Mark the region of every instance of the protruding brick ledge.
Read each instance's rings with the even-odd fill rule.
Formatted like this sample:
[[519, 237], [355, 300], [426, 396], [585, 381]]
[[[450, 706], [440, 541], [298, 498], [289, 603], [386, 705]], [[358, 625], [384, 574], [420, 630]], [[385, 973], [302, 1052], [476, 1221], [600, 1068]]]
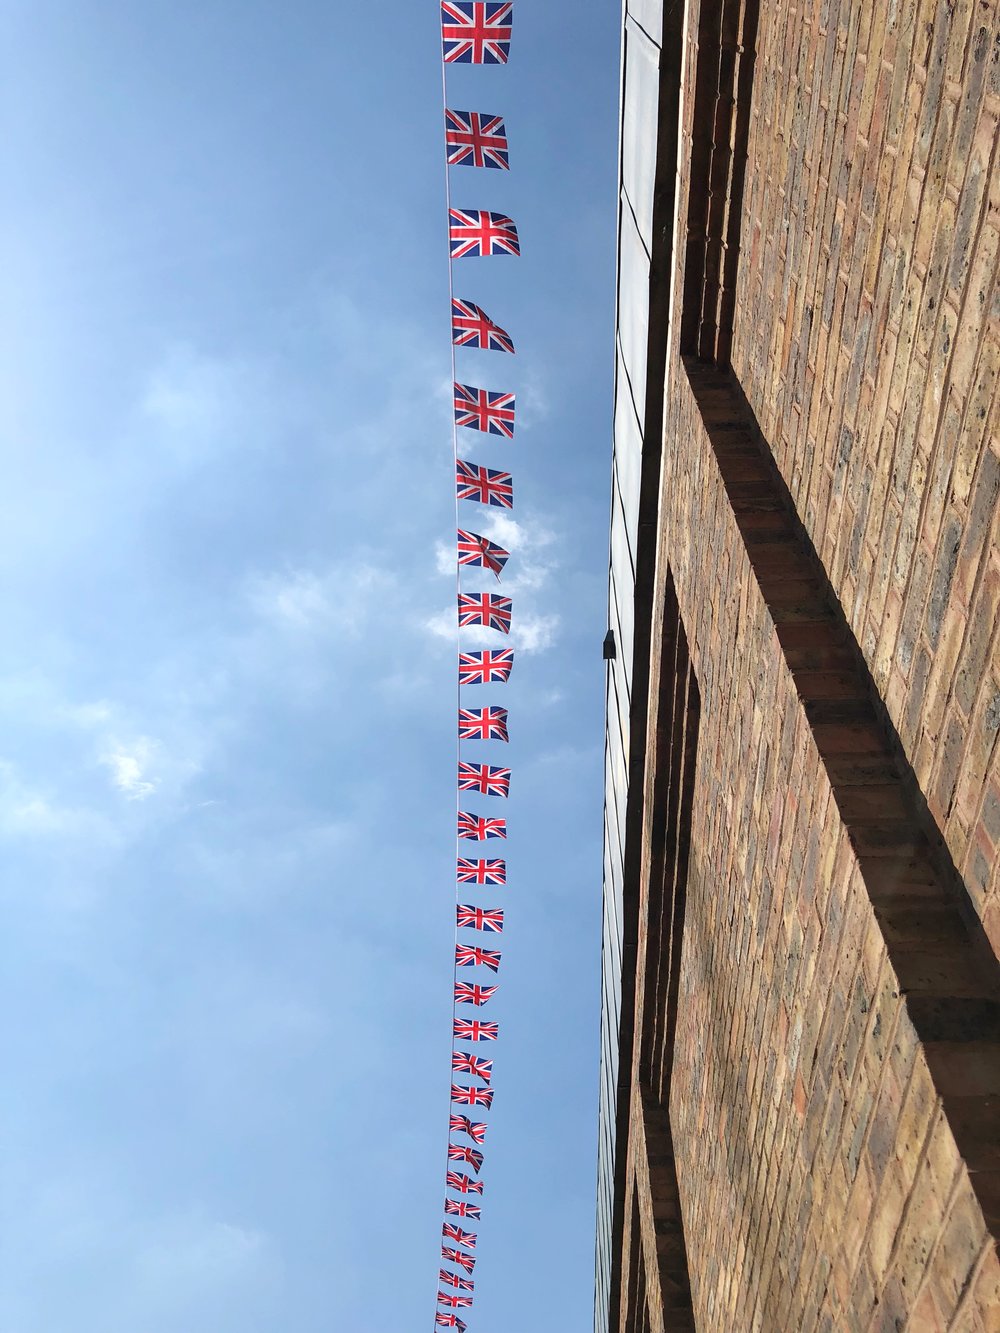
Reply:
[[957, 890], [960, 880], [920, 803], [920, 793], [882, 708], [862, 655], [787, 496], [768, 449], [731, 374], [687, 358], [685, 368], [715, 454], [743, 541], [801, 700], [860, 870], [912, 1023], [986, 1223], [996, 1241], [1000, 1236], [1000, 968], [981, 940]]

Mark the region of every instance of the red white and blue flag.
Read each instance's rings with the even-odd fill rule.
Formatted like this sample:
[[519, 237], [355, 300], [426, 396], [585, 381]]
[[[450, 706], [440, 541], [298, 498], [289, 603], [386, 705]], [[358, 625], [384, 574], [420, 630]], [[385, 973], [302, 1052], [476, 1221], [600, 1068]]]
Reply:
[[[439, 1329], [457, 1329], [460, 1333], [464, 1333], [468, 1326], [456, 1314], [452, 1314], [450, 1309], [446, 1314], [443, 1309], [438, 1311], [435, 1318], [435, 1323]], [[440, 1253], [444, 1253], [443, 1249]], [[472, 1272], [471, 1268], [468, 1272]]]
[[464, 1231], [461, 1227], [451, 1223], [444, 1223], [442, 1231], [444, 1238], [454, 1241], [470, 1249], [476, 1248], [477, 1234]]
[[487, 593], [458, 594], [458, 619], [460, 628], [479, 624], [506, 634], [510, 632], [512, 611], [512, 599], [499, 595]]
[[490, 933], [503, 933], [503, 909], [488, 909], [466, 904], [459, 904], [456, 908], [456, 920], [458, 928], [465, 928]]
[[461, 839], [467, 839], [480, 841], [492, 839], [506, 839], [506, 820], [489, 818], [466, 812], [458, 812], [457, 836]]
[[459, 684], [464, 685], [506, 683], [511, 673], [514, 657], [513, 649], [497, 650], [490, 649], [459, 654]]
[[506, 883], [505, 861], [501, 859], [481, 859], [475, 860], [464, 858], [457, 858], [457, 880], [461, 883], [472, 883], [480, 885], [502, 885]]
[[489, 1109], [493, 1100], [494, 1090], [490, 1088], [482, 1088], [470, 1085], [457, 1085], [453, 1083], [451, 1087], [451, 1100], [458, 1104], [475, 1106], [480, 1105]]
[[472, 1179], [468, 1175], [449, 1170], [446, 1176], [446, 1187], [464, 1195], [471, 1193], [482, 1196], [484, 1192], [484, 1182]]
[[448, 1159], [452, 1161], [459, 1161], [471, 1166], [474, 1171], [479, 1172], [482, 1166], [483, 1154], [475, 1149], [461, 1145], [449, 1144], [448, 1149]]
[[475, 1287], [474, 1280], [465, 1278], [448, 1270], [439, 1269], [439, 1281], [443, 1284], [451, 1286], [459, 1290], [473, 1292]]
[[453, 1072], [467, 1073], [471, 1076], [482, 1078], [485, 1083], [491, 1083], [493, 1060], [486, 1060], [463, 1051], [454, 1051], [452, 1058], [452, 1066]]
[[438, 1304], [451, 1308], [470, 1308], [473, 1304], [473, 1298], [439, 1291], [438, 1296]]
[[[450, 1133], [466, 1133], [476, 1143], [481, 1145], [484, 1141], [487, 1129], [487, 1124], [474, 1122], [467, 1116], [453, 1113], [450, 1117]], [[473, 1205], [461, 1204], [454, 1204], [454, 1211], [471, 1207]]]
[[513, 438], [515, 415], [515, 394], [501, 391], [492, 391], [455, 382], [454, 387], [454, 410], [457, 425], [471, 428], [478, 431]]
[[456, 945], [456, 966], [463, 967], [485, 966], [494, 972], [498, 972], [501, 959], [500, 951], [491, 951], [475, 946]]
[[452, 336], [454, 346], [466, 346], [483, 350], [493, 350], [514, 353], [514, 345], [511, 336], [497, 324], [476, 304], [460, 298], [452, 298]]
[[480, 1221], [482, 1212], [481, 1206], [464, 1201], [446, 1199], [444, 1206], [446, 1215], [463, 1217], [473, 1220]]
[[505, 797], [509, 795], [511, 772], [509, 768], [483, 764], [479, 765], [461, 762], [458, 766], [458, 787], [460, 791], [472, 791], [487, 795]]
[[476, 112], [469, 112], [446, 109], [446, 140], [448, 165], [509, 169], [509, 152], [505, 126], [502, 117]]
[[[490, 1040], [494, 1041], [498, 1039], [499, 1024], [495, 1022], [486, 1022], [475, 1020], [454, 1019], [453, 1024], [453, 1034], [455, 1039], [474, 1041]], [[498, 989], [494, 986], [491, 990]]]
[[459, 709], [458, 721], [459, 739], [509, 742], [509, 737], [507, 726], [508, 711], [498, 706], [488, 706], [480, 709]]
[[465, 530], [457, 529], [458, 564], [486, 568], [493, 572], [498, 579], [510, 553], [497, 544], [478, 534]]
[[465, 210], [450, 208], [449, 213], [449, 233], [450, 255], [452, 259], [464, 257], [486, 257], [496, 255], [520, 255], [517, 227], [511, 218], [501, 213], [484, 210]]
[[441, 11], [443, 51], [444, 63], [502, 64], [507, 62], [511, 37], [513, 4], [504, 0], [498, 3], [493, 0], [442, 0]]
[[[485, 1005], [498, 989], [498, 986], [482, 986], [475, 984], [456, 982], [454, 986], [454, 999], [457, 1004], [471, 1004], [477, 1007]], [[461, 1036], [466, 1039], [479, 1040], [479, 1036], [474, 1036], [469, 1032], [459, 1032], [459, 1024], [464, 1028], [485, 1027], [494, 1029], [489, 1039], [496, 1039], [498, 1024], [478, 1024], [468, 1023], [464, 1020], [455, 1020], [455, 1037]]]
[[506, 509], [513, 509], [513, 492], [512, 475], [505, 471], [492, 469], [463, 460], [456, 459], [456, 484], [457, 498]]
[[441, 1252], [442, 1256], [445, 1260], [462, 1266], [467, 1272], [471, 1274], [475, 1266], [476, 1261], [475, 1256], [467, 1254], [462, 1251], [447, 1247], [442, 1246]]

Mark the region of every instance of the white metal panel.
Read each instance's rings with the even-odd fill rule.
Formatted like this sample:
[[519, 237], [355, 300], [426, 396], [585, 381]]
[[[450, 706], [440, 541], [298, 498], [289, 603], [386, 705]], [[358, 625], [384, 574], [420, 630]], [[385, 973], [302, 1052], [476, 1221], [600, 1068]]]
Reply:
[[640, 25], [657, 46], [661, 44], [663, 24], [663, 0], [627, 0], [627, 15], [634, 23]]
[[645, 391], [648, 329], [649, 258], [626, 204], [621, 214], [619, 262], [620, 270], [618, 320], [619, 342], [624, 364], [638, 412], [642, 416]]
[[623, 186], [646, 250], [653, 252], [652, 220], [659, 93], [659, 48], [652, 43], [641, 28], [632, 23], [627, 23], [625, 38], [624, 116], [621, 141]]

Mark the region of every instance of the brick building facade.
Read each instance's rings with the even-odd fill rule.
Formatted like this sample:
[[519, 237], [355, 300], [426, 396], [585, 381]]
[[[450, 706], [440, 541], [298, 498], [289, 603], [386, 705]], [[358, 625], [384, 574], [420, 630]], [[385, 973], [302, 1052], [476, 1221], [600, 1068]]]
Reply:
[[599, 1333], [672, 1331], [1000, 1330], [1000, 638], [1000, 440], [998, 434], [1000, 187], [1000, 4], [995, 0], [778, 0], [627, 0], [624, 21], [610, 619], [617, 651], [608, 671], [603, 1027], [595, 1325]]

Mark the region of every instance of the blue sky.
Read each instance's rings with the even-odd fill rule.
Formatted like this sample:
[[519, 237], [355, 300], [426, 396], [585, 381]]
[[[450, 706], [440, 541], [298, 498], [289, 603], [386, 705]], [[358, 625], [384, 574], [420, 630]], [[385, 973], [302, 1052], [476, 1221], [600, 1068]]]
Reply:
[[[288, 1333], [432, 1327], [445, 1165], [453, 914], [455, 712], [447, 278], [436, 5], [227, 4], [224, 0], [9, 0], [4, 6], [1, 410], [4, 482], [0, 495], [0, 892], [3, 920], [0, 1134], [0, 1325], [9, 1333]], [[450, 73], [450, 104], [506, 116], [513, 171], [453, 170], [453, 203], [508, 211], [520, 226], [523, 258], [458, 262], [455, 293], [478, 302], [514, 335], [518, 357], [460, 351], [458, 379], [518, 392], [518, 433], [512, 445], [461, 432], [464, 455], [515, 472], [516, 527], [464, 505], [467, 524], [510, 545], [518, 656], [510, 687], [512, 798], [507, 804], [509, 880], [502, 989], [486, 1016], [500, 1020], [473, 1332], [587, 1328], [591, 1320], [599, 1006], [603, 666], [612, 372], [618, 11], [520, 0], [509, 66]]]

